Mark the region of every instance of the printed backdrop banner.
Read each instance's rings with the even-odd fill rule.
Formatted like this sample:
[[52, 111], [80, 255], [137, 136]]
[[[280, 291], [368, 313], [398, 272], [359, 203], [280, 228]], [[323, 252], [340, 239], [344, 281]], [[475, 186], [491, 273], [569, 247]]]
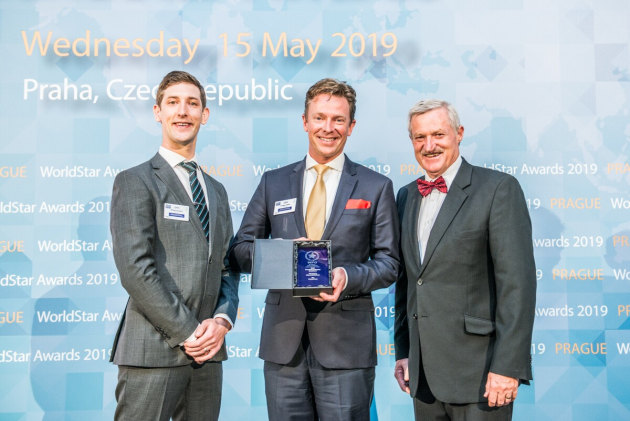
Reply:
[[[351, 82], [358, 94], [357, 124], [345, 148], [350, 158], [391, 178], [396, 189], [421, 175], [407, 133], [407, 110], [419, 98], [444, 98], [458, 107], [465, 130], [461, 153], [469, 162], [515, 175], [523, 186], [533, 223], [538, 285], [535, 329], [531, 346], [535, 382], [519, 390], [515, 420], [630, 420], [630, 140], [630, 3], [622, 0], [328, 1], [249, 0], [245, 1], [4, 0], [0, 5], [0, 86], [2, 137], [0, 147], [0, 420], [107, 420], [113, 417], [117, 368], [108, 362], [113, 337], [127, 298], [113, 262], [108, 224], [113, 177], [120, 171], [149, 159], [160, 146], [161, 127], [151, 115], [156, 86], [167, 71], [180, 68], [197, 76], [205, 87], [211, 112], [209, 122], [200, 131], [197, 152], [204, 170], [222, 182], [228, 191], [235, 228], [263, 172], [304, 158], [308, 145], [301, 120], [305, 90], [324, 76]], [[225, 363], [222, 420], [266, 420], [262, 362], [257, 358], [265, 291], [251, 291], [249, 275], [240, 276], [240, 305], [235, 328], [228, 336], [229, 360]], [[393, 377], [394, 294], [392, 289], [374, 292], [378, 357], [373, 413], [375, 421], [412, 419], [411, 399], [399, 390]]]

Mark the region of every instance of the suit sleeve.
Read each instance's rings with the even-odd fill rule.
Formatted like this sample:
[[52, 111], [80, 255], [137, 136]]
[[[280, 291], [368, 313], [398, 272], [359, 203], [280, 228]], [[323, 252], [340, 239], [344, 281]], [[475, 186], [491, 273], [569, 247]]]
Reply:
[[341, 297], [346, 298], [367, 294], [374, 290], [388, 287], [396, 281], [399, 267], [399, 222], [393, 192], [392, 180], [388, 180], [380, 185], [381, 189], [375, 207], [375, 214], [370, 228], [369, 243], [369, 255], [370, 259], [365, 262], [354, 265], [343, 265], [348, 275], [348, 284]]
[[233, 271], [230, 264], [228, 254], [230, 245], [233, 238], [233, 229], [227, 194], [221, 185], [219, 197], [222, 205], [223, 218], [219, 220], [225, 221], [226, 227], [221, 249], [221, 256], [224, 256], [221, 274], [221, 283], [217, 305], [213, 314], [224, 314], [228, 316], [233, 324], [235, 324], [237, 315], [239, 299], [238, 294], [239, 281], [238, 274]]
[[536, 284], [535, 266], [533, 251], [531, 222], [523, 193], [517, 180], [512, 177], [506, 177], [497, 188], [490, 212], [489, 227], [489, 246], [494, 268], [496, 289], [496, 338], [490, 372], [528, 381], [531, 364], [530, 351], [535, 310]]
[[[409, 349], [410, 345], [409, 332], [407, 309], [407, 287], [408, 283], [406, 269], [402, 249], [400, 246], [400, 265], [395, 290], [395, 320], [394, 329], [395, 359], [398, 360], [409, 357]], [[402, 226], [407, 197], [407, 189], [404, 187], [399, 190], [396, 198], [396, 202], [398, 210], [399, 220]]]
[[153, 249], [156, 240], [156, 205], [146, 184], [140, 177], [126, 171], [117, 175], [114, 183], [111, 206], [111, 220], [110, 227], [112, 235], [114, 260], [121, 277], [121, 283], [132, 299], [149, 321], [165, 338], [171, 347], [175, 347], [189, 337], [198, 325], [196, 317], [175, 293], [167, 288], [158, 276]]
[[229, 252], [230, 264], [240, 272], [251, 273], [253, 247], [254, 239], [259, 238], [269, 238], [271, 227], [267, 213], [266, 200], [265, 196], [266, 192], [266, 187], [267, 175], [264, 174], [246, 209], [241, 225], [236, 235]]

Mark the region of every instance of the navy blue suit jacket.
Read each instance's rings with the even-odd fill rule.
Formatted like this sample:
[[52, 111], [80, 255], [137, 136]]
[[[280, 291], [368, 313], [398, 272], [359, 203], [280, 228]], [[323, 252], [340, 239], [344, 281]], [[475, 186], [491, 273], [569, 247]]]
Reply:
[[[261, 337], [260, 358], [279, 364], [287, 364], [295, 354], [301, 341], [303, 330], [307, 328], [312, 349], [319, 363], [328, 368], [366, 368], [376, 365], [376, 337], [374, 313], [371, 291], [389, 286], [396, 280], [399, 263], [398, 241], [399, 243], [398, 218], [391, 180], [363, 166], [352, 162], [346, 157], [336, 196], [322, 238], [331, 241], [333, 267], [344, 267], [348, 275], [348, 283], [338, 302], [322, 304], [315, 312], [307, 313], [302, 299], [293, 297], [291, 290], [269, 290], [267, 297]], [[287, 166], [265, 173], [249, 204], [231, 250], [231, 257], [244, 273], [250, 271], [254, 239], [271, 238], [293, 239], [306, 236], [303, 214], [303, 200], [302, 196], [305, 159]], [[276, 201], [297, 198], [295, 212], [273, 215]], [[370, 207], [358, 208], [348, 204], [349, 199], [362, 199]]]

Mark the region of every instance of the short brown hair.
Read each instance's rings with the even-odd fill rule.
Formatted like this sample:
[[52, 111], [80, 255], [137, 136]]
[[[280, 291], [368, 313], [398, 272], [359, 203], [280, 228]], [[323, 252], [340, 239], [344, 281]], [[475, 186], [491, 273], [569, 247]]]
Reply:
[[343, 97], [347, 100], [350, 108], [350, 124], [354, 119], [356, 108], [356, 92], [352, 87], [344, 81], [340, 81], [332, 78], [325, 78], [312, 85], [306, 93], [304, 115], [307, 117], [309, 105], [315, 97], [321, 94], [329, 94], [333, 96]]
[[184, 71], [171, 71], [163, 78], [158, 88], [156, 95], [156, 103], [160, 108], [164, 93], [164, 92], [169, 86], [180, 83], [189, 83], [194, 85], [199, 88], [202, 106], [202, 110], [206, 108], [206, 94], [200, 82], [192, 75]]

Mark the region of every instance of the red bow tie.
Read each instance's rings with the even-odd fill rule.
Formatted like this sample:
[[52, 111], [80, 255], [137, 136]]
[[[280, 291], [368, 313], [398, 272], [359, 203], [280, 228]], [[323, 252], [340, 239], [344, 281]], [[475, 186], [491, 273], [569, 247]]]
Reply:
[[447, 193], [447, 187], [445, 181], [441, 175], [434, 181], [428, 181], [421, 179], [417, 180], [418, 189], [421, 195], [424, 197], [431, 193], [434, 188], [443, 193]]

